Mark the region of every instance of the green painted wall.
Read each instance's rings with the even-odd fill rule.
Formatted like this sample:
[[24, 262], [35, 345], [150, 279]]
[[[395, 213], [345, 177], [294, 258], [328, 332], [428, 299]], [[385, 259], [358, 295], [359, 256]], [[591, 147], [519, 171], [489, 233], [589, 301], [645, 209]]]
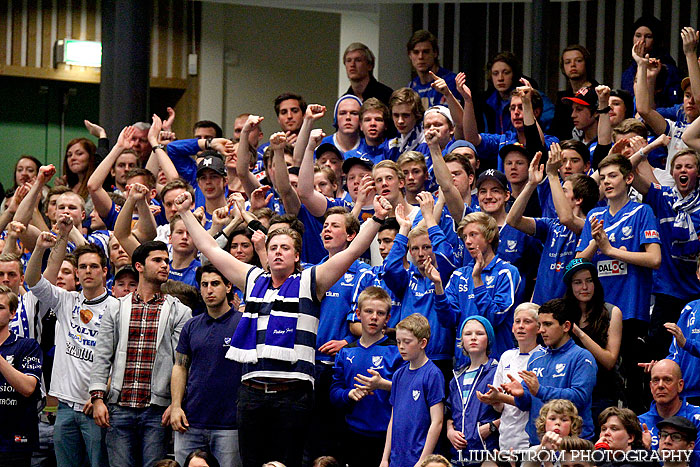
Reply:
[[63, 146], [74, 137], [90, 137], [82, 124], [85, 118], [96, 123], [99, 115], [99, 85], [10, 77], [0, 77], [0, 180], [6, 189], [13, 185], [13, 175], [12, 170], [18, 157], [23, 154], [33, 155], [45, 164], [50, 163], [56, 165], [59, 176], [65, 147], [61, 147], [61, 124], [64, 105], [64, 95], [68, 93], [65, 109]]

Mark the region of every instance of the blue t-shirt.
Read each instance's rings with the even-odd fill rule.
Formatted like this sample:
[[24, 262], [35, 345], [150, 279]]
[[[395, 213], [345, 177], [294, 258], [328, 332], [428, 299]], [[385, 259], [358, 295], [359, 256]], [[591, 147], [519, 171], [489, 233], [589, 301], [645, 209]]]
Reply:
[[[417, 75], [409, 84], [408, 86], [419, 94], [424, 109], [441, 104], [447, 106], [445, 96], [438, 91], [432, 88], [430, 83], [423, 84]], [[439, 67], [436, 75], [445, 80], [448, 87], [454, 96], [460, 101], [462, 96], [458, 93], [455, 82], [456, 74], [451, 71], [441, 67]]]
[[348, 314], [348, 322], [360, 322], [355, 312], [360, 293], [368, 287], [373, 286], [379, 287], [385, 290], [391, 298], [391, 307], [389, 320], [386, 327], [395, 328], [401, 318], [401, 301], [387, 285], [384, 281], [384, 265], [382, 264], [362, 271], [355, 290], [353, 296], [352, 308]]
[[669, 295], [680, 299], [687, 300], [700, 295], [700, 283], [696, 274], [696, 264], [697, 258], [700, 253], [700, 241], [697, 237], [697, 233], [700, 228], [700, 203], [696, 203], [687, 208], [688, 218], [678, 217], [673, 205], [681, 195], [674, 196], [674, 189], [656, 184], [651, 184], [644, 201], [650, 205], [659, 221], [659, 230], [661, 241], [662, 262], [660, 268], [653, 273], [654, 279], [652, 292]]
[[[522, 232], [505, 223], [500, 229], [498, 249], [496, 253], [502, 259], [510, 263], [518, 269], [522, 279], [518, 293], [518, 302], [522, 297], [525, 287], [527, 281], [537, 277], [537, 271], [543, 247], [541, 241]], [[465, 259], [469, 259], [469, 255], [465, 253]]]
[[[109, 212], [106, 217], [102, 219], [107, 229], [113, 232], [117, 218], [122, 207], [116, 204], [112, 200], [112, 205]], [[158, 211], [154, 216], [157, 225], [166, 225], [168, 222], [165, 216], [161, 203], [155, 199], [150, 200], [150, 205], [156, 207]], [[135, 209], [132, 215], [133, 222], [134, 221], [138, 220], [138, 214]]]
[[393, 408], [393, 416], [390, 464], [396, 466], [414, 466], [419, 459], [425, 445], [431, 421], [430, 408], [442, 402], [445, 396], [444, 377], [438, 368], [431, 360], [419, 368], [412, 371], [409, 365], [402, 366], [394, 375], [390, 398], [390, 402]]
[[680, 347], [675, 336], [669, 348], [669, 355], [665, 358], [675, 361], [680, 367], [684, 382], [683, 393], [684, 397], [696, 397], [700, 396], [700, 365], [698, 365], [698, 358], [700, 358], [700, 320], [696, 319], [697, 312], [700, 311], [700, 300], [696, 300], [687, 304], [682, 311], [679, 319], [677, 323], [681, 331], [686, 338], [686, 343], [684, 347]]
[[566, 286], [563, 280], [563, 276], [567, 263], [575, 257], [578, 236], [568, 228], [560, 223], [558, 218], [535, 218], [535, 237], [543, 243], [543, 250], [540, 261], [532, 301], [541, 305], [552, 299], [563, 297], [566, 291]]
[[10, 331], [9, 337], [0, 345], [0, 355], [12, 366], [24, 375], [29, 375], [37, 379], [36, 389], [31, 396], [25, 397], [13, 388], [4, 376], [0, 374], [0, 429], [0, 453], [23, 453], [30, 452], [37, 447], [38, 437], [37, 412], [37, 403], [40, 396], [40, 383], [43, 359], [41, 348], [34, 339], [18, 337]]
[[354, 380], [357, 374], [370, 375], [368, 369], [376, 371], [385, 379], [391, 381], [394, 374], [398, 369], [405, 364], [399, 353], [396, 342], [385, 336], [378, 341], [368, 347], [363, 347], [358, 340], [341, 349], [336, 358], [333, 371], [333, 381], [330, 391], [330, 399], [333, 404], [347, 409], [345, 420], [351, 430], [366, 436], [381, 437], [385, 435], [391, 415], [391, 406], [389, 402], [390, 391], [376, 390], [358, 402], [354, 402], [349, 399], [349, 394], [358, 382]]
[[[602, 254], [597, 250], [592, 259], [598, 270], [598, 276], [605, 292], [605, 301], [621, 308], [624, 321], [633, 318], [648, 322], [650, 314], [650, 293], [652, 286], [653, 269], [629, 264]], [[576, 251], [581, 252], [592, 242], [591, 229], [591, 221], [594, 217], [602, 221], [611, 245], [616, 248], [622, 247], [631, 252], [643, 252], [645, 244], [660, 243], [658, 225], [651, 208], [647, 205], [630, 201], [613, 216], [609, 213], [609, 208], [595, 208], [589, 212]]]
[[[498, 166], [498, 170], [503, 171], [503, 159], [499, 157], [499, 151], [504, 146], [518, 142], [517, 132], [510, 130], [502, 134], [480, 133], [482, 141], [476, 148], [479, 159], [482, 160], [497, 161]], [[544, 135], [545, 143], [545, 147], [549, 148], [553, 142], [559, 142], [558, 138], [550, 135]]]
[[236, 402], [241, 379], [241, 364], [225, 358], [231, 339], [242, 316], [240, 312], [232, 309], [215, 320], [207, 313], [201, 314], [189, 320], [182, 329], [176, 351], [181, 354], [189, 356], [191, 360], [187, 380], [185, 397], [182, 406], [190, 425], [195, 428], [217, 430], [221, 429], [232, 430], [237, 429], [236, 416]]
[[370, 159], [374, 165], [383, 160], [391, 160], [395, 162], [400, 155], [397, 147], [390, 147], [389, 140], [384, 140], [379, 146], [371, 146], [367, 144], [366, 140], [362, 138], [358, 147], [345, 153], [343, 158], [348, 159], [353, 157]]
[[196, 279], [196, 269], [202, 265], [200, 261], [195, 258], [187, 267], [179, 269], [171, 268], [170, 269], [168, 278], [199, 288]]
[[[355, 260], [350, 266], [347, 272], [327, 291], [321, 303], [321, 311], [317, 334], [317, 347], [319, 348], [331, 340], [345, 340], [350, 343], [355, 340], [349, 329], [347, 321], [347, 313], [351, 307], [353, 295], [362, 271], [370, 267], [359, 260]], [[316, 361], [333, 361], [333, 356], [316, 351]], [[322, 263], [328, 259], [325, 258]]]

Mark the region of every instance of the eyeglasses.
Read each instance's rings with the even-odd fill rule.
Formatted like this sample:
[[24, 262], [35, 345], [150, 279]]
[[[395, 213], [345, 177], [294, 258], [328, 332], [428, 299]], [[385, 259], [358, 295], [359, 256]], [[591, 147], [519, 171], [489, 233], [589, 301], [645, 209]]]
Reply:
[[663, 431], [659, 431], [659, 438], [662, 439], [668, 437], [670, 437], [672, 441], [676, 442], [685, 441], [685, 439], [684, 435], [678, 432], [674, 432], [672, 433], [665, 431], [661, 430]]

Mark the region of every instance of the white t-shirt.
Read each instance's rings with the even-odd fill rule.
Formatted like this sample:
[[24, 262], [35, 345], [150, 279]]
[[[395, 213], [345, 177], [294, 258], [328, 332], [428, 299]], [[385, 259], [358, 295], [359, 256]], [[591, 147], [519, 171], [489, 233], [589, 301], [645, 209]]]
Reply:
[[671, 175], [671, 162], [674, 155], [678, 152], [688, 147], [682, 139], [682, 135], [689, 124], [685, 120], [673, 121], [667, 119], [667, 129], [666, 133], [671, 139], [667, 149], [668, 156], [666, 162], [665, 170], [662, 172], [658, 169], [654, 169], [654, 174], [661, 185], [673, 187], [676, 183]]
[[90, 398], [88, 389], [101, 317], [110, 307], [119, 308], [119, 301], [106, 293], [93, 300], [87, 300], [82, 292], [70, 292], [53, 285], [43, 277], [31, 290], [41, 302], [53, 304], [57, 319], [55, 342], [56, 347], [51, 385], [49, 394], [79, 410]]
[[[527, 449], [530, 445], [528, 435], [525, 430], [529, 417], [529, 412], [524, 412], [511, 404], [504, 404], [499, 430], [499, 446], [501, 451], [507, 451], [511, 449], [518, 450]], [[538, 344], [533, 350], [528, 353], [520, 353], [518, 348], [508, 350], [503, 353], [500, 360], [494, 376], [493, 386], [499, 388], [502, 383], [511, 381], [507, 375], [511, 375], [521, 383], [522, 379], [517, 372], [526, 370], [528, 361], [531, 355], [542, 347]]]

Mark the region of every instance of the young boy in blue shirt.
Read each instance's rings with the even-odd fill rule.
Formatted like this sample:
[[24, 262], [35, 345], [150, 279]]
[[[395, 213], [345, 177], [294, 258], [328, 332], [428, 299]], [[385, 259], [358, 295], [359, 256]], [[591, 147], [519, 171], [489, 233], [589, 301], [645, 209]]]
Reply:
[[393, 374], [403, 363], [395, 341], [382, 334], [390, 316], [391, 299], [384, 289], [371, 285], [361, 293], [358, 299], [358, 309], [356, 313], [362, 326], [362, 334], [359, 340], [352, 343], [341, 349], [335, 359], [333, 379], [330, 392], [330, 399], [333, 404], [348, 410], [345, 417], [346, 425], [343, 444], [346, 448], [343, 461], [352, 467], [359, 466], [376, 465], [381, 462], [388, 424], [391, 416], [391, 407], [389, 400]]
[[430, 338], [430, 328], [427, 318], [415, 312], [397, 324], [397, 337], [398, 349], [403, 359], [409, 363], [401, 368], [393, 375], [390, 402], [393, 408], [387, 432], [386, 443], [380, 467], [397, 466], [414, 466], [434, 452], [442, 428], [443, 420], [444, 379], [439, 369], [426, 355], [425, 349]]
[[646, 361], [645, 351], [641, 350], [638, 342], [647, 336], [649, 324], [653, 270], [660, 267], [662, 258], [658, 223], [650, 206], [633, 202], [628, 195], [628, 190], [634, 179], [631, 161], [620, 154], [613, 154], [603, 159], [599, 165], [600, 186], [609, 206], [592, 209], [589, 213], [579, 240], [576, 256], [585, 258], [597, 265], [599, 278], [605, 292], [606, 301], [619, 307], [623, 314], [623, 329], [621, 350], [622, 370], [627, 382], [625, 393], [629, 407], [637, 413], [643, 413], [648, 405], [643, 399], [645, 392], [642, 372], [636, 365], [641, 361]]

